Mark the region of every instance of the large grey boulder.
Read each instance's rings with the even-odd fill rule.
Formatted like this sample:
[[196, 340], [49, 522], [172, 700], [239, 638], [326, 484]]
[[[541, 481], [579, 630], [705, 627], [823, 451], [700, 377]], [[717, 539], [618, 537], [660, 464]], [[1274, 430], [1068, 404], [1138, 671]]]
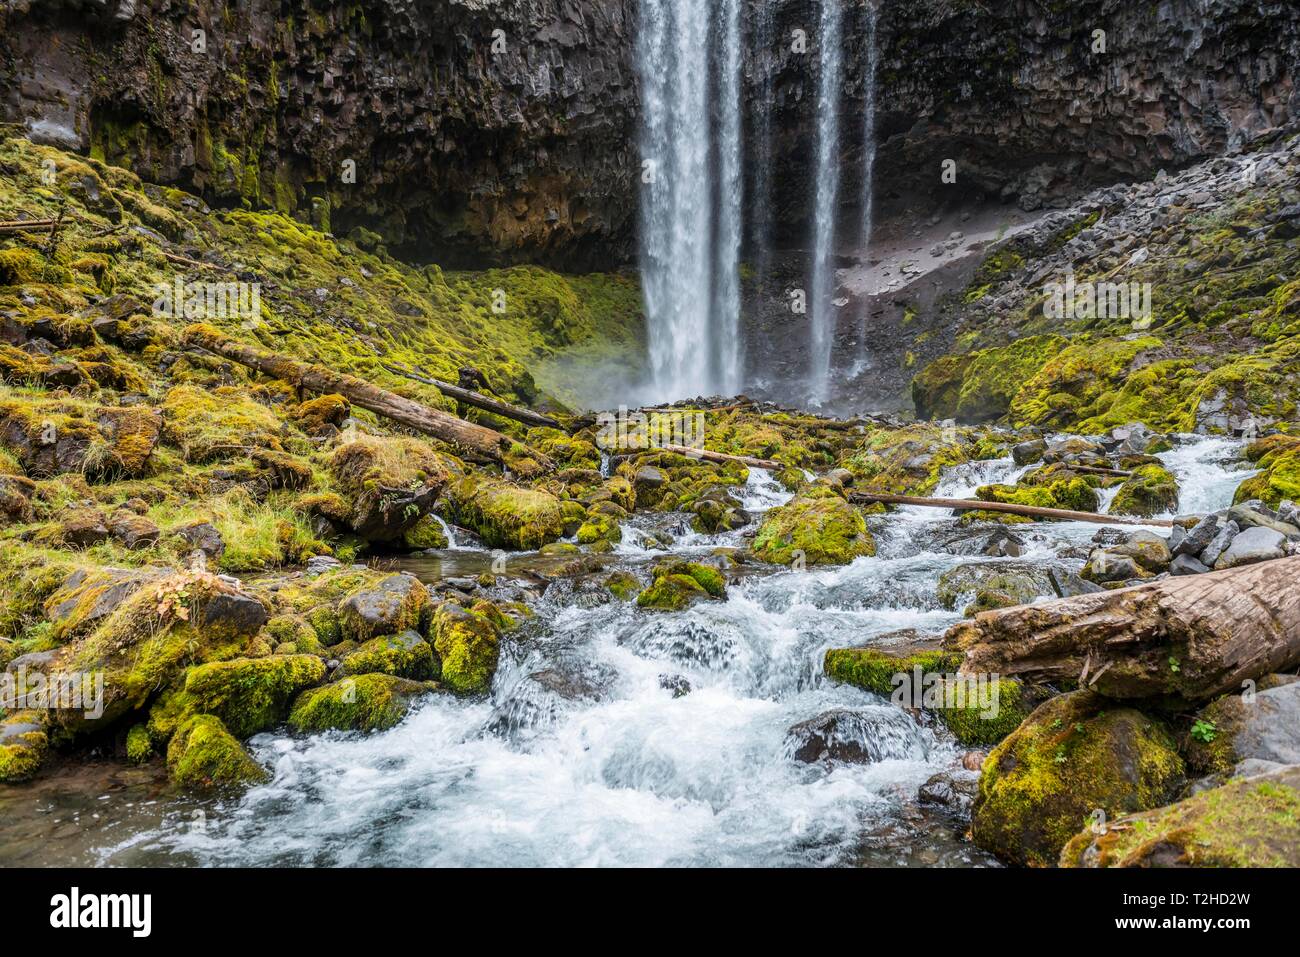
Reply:
[[1218, 569], [1226, 569], [1284, 557], [1286, 537], [1275, 530], [1256, 525], [1241, 532], [1233, 538], [1229, 546], [1216, 561], [1214, 567]]

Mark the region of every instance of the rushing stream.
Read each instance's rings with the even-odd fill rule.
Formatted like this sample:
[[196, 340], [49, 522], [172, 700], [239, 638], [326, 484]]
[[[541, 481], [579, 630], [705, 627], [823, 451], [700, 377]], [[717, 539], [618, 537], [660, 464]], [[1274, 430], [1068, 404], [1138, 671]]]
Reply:
[[[535, 604], [536, 614], [506, 644], [490, 697], [476, 701], [432, 694], [400, 726], [380, 734], [260, 735], [250, 745], [275, 778], [230, 805], [177, 803], [145, 772], [95, 770], [43, 781], [37, 802], [0, 795], [0, 820], [5, 821], [0, 863], [16, 862], [55, 836], [62, 863], [256, 865], [989, 865], [992, 860], [960, 839], [961, 823], [916, 804], [917, 787], [958, 760], [962, 750], [946, 735], [858, 689], [833, 685], [820, 676], [826, 649], [885, 641], [902, 628], [935, 635], [961, 618], [935, 596], [938, 576], [960, 563], [1005, 561], [980, 556], [988, 529], [960, 529], [946, 512], [906, 508], [872, 520], [880, 554], [840, 569], [797, 571], [753, 566], [730, 583], [728, 601], [701, 604], [681, 613], [646, 612], [611, 598], [595, 580], [558, 579]], [[1235, 443], [1198, 437], [1161, 456], [1181, 480], [1183, 511], [1224, 506], [1246, 473], [1234, 470]], [[875, 760], [867, 764], [801, 764], [792, 759], [788, 728], [834, 708], [855, 709], [851, 730]], [[1078, 570], [1097, 525], [1042, 523], [1015, 528], [1026, 544], [1020, 561]], [[492, 553], [465, 546], [405, 561], [403, 567], [426, 578], [485, 570]], [[1008, 459], [962, 466], [946, 473], [937, 494], [961, 497], [987, 481], [1011, 481], [1020, 469]], [[680, 515], [638, 516], [678, 536], [672, 552], [698, 558], [720, 545], [742, 544], [741, 532], [707, 536], [682, 531]], [[789, 498], [767, 474], [755, 469], [743, 492], [746, 508], [760, 512]], [[606, 569], [642, 567], [658, 556], [629, 534]], [[508, 578], [545, 569], [544, 558], [512, 556]]]

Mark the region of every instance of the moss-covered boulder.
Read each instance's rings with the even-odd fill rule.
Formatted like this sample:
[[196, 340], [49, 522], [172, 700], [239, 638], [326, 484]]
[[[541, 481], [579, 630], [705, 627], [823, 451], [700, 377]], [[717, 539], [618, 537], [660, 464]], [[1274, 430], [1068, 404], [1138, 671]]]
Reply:
[[973, 812], [972, 835], [977, 844], [1009, 862], [1041, 866], [1055, 865], [1065, 844], [1100, 810], [1111, 820], [1121, 814], [1151, 809], [1170, 801], [1184, 781], [1184, 766], [1169, 731], [1159, 722], [1134, 709], [1120, 706], [1091, 692], [1081, 691], [1055, 697], [1037, 708], [986, 760]]
[[786, 505], [770, 510], [758, 530], [753, 547], [754, 554], [761, 560], [776, 564], [789, 564], [801, 558], [807, 566], [848, 564], [857, 558], [876, 554], [876, 545], [859, 510], [839, 496], [827, 490], [824, 494], [799, 496]]
[[546, 492], [505, 483], [466, 478], [449, 486], [446, 502], [457, 524], [474, 530], [488, 547], [518, 550], [535, 550], [561, 538], [565, 522], [559, 499]]
[[416, 699], [435, 690], [438, 686], [383, 674], [371, 673], [349, 678], [303, 692], [294, 703], [288, 719], [290, 726], [299, 732], [308, 733], [329, 730], [354, 731], [380, 731], [393, 727], [403, 719]]
[[429, 594], [425, 586], [412, 575], [401, 573], [389, 575], [376, 583], [368, 583], [349, 594], [338, 605], [341, 632], [344, 639], [364, 643], [375, 637], [395, 634], [418, 628], [429, 603]]
[[37, 774], [47, 752], [48, 740], [42, 713], [24, 710], [8, 714], [0, 724], [0, 783], [14, 783], [28, 780]]
[[1300, 439], [1285, 435], [1275, 435], [1254, 442], [1247, 449], [1247, 458], [1261, 470], [1257, 475], [1244, 481], [1239, 487], [1234, 498], [1235, 504], [1258, 499], [1275, 509], [1283, 500], [1300, 501]]
[[439, 676], [431, 647], [417, 631], [408, 630], [396, 635], [379, 637], [366, 642], [344, 656], [340, 664], [341, 674], [355, 676], [373, 673], [378, 673], [415, 680], [430, 680]]
[[405, 547], [412, 550], [441, 549], [447, 549], [449, 541], [443, 525], [432, 515], [425, 515], [403, 534], [402, 542]]
[[127, 760], [133, 764], [143, 764], [149, 761], [154, 755], [153, 744], [146, 723], [133, 725], [127, 735], [125, 746]]
[[1026, 604], [1040, 596], [1055, 595], [1050, 578], [1042, 568], [1026, 563], [969, 562], [955, 566], [942, 574], [937, 582], [936, 597], [945, 609], [956, 610], [972, 599], [979, 603], [981, 596], [996, 594], [1006, 596], [1011, 605]]
[[1162, 466], [1155, 464], [1144, 464], [1135, 469], [1130, 477], [1123, 482], [1110, 506], [1110, 514], [1149, 517], [1178, 511], [1179, 487], [1175, 476]]
[[270, 776], [225, 728], [219, 718], [211, 715], [195, 715], [180, 725], [171, 739], [167, 753], [167, 765], [172, 782], [183, 789], [199, 791], [220, 791], [237, 790], [266, 781]]
[[274, 655], [255, 659], [244, 658], [206, 664], [189, 669], [184, 686], [194, 712], [218, 716], [230, 732], [241, 739], [273, 727], [286, 716], [290, 703], [299, 692], [323, 680], [326, 672], [324, 662], [318, 657], [307, 655]]
[[154, 694], [178, 680], [187, 667], [240, 655], [268, 619], [263, 604], [225, 581], [206, 573], [184, 572], [160, 578], [141, 587], [86, 636], [59, 651], [58, 668], [65, 672], [104, 675], [103, 713], [95, 719], [73, 708], [51, 712], [54, 721], [72, 732], [97, 731], [126, 714], [144, 707]]
[[499, 659], [500, 627], [490, 616], [466, 609], [449, 602], [440, 606], [433, 616], [432, 629], [432, 642], [441, 664], [441, 681], [449, 689], [460, 694], [480, 694], [489, 690]]
[[415, 438], [367, 436], [338, 446], [329, 461], [329, 469], [351, 506], [347, 521], [350, 530], [368, 542], [398, 542], [427, 514], [459, 465], [455, 460]]
[[960, 654], [940, 649], [901, 648], [897, 649], [854, 648], [828, 650], [824, 663], [825, 674], [833, 680], [851, 684], [888, 698], [905, 707], [915, 707], [934, 713], [960, 742], [970, 747], [996, 744], [1017, 728], [1032, 709], [1034, 698], [1017, 680], [957, 674], [962, 658]]
[[652, 584], [637, 596], [637, 605], [642, 608], [666, 611], [678, 611], [683, 610], [698, 601], [725, 598], [725, 579], [717, 569], [697, 563], [682, 561], [669, 561], [654, 567]]
[[633, 600], [638, 594], [641, 587], [640, 582], [635, 575], [625, 571], [618, 571], [613, 573], [605, 579], [604, 586], [618, 599], [624, 601]]
[[893, 651], [871, 648], [829, 649], [824, 658], [824, 673], [833, 680], [853, 685], [889, 698], [897, 687], [901, 676], [916, 674], [918, 668], [921, 675], [954, 673], [961, 664], [961, 655], [939, 649], [924, 649], [920, 650], [900, 649]]
[[1236, 780], [1168, 806], [1108, 821], [1106, 826], [1085, 830], [1070, 840], [1060, 854], [1061, 867], [1300, 867], [1300, 766], [1289, 766], [1264, 774]]

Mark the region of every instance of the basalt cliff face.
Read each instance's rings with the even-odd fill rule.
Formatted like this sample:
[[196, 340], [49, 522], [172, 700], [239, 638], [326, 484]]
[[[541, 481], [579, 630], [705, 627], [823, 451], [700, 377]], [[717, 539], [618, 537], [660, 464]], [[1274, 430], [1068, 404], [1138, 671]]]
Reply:
[[466, 266], [525, 260], [581, 268], [629, 257], [634, 215], [635, 120], [630, 0], [397, 0], [339, 5], [298, 0], [254, 0], [246, 4], [104, 1], [12, 4], [0, 16], [0, 112], [55, 144], [87, 151], [156, 181], [176, 183], [224, 204], [276, 207], [340, 232], [365, 225], [414, 258]]
[[[457, 265], [530, 261], [580, 270], [633, 260], [639, 178], [637, 77], [633, 60], [638, 0], [389, 0], [352, 6], [266, 0], [237, 5], [121, 0], [10, 0], [0, 14], [0, 118], [24, 123], [39, 137], [130, 166], [143, 176], [201, 192], [215, 202], [280, 208], [340, 232], [365, 225], [411, 256]], [[958, 162], [954, 198], [991, 194], [1030, 208], [1056, 203], [1089, 185], [1138, 177], [1230, 150], [1299, 113], [1300, 12], [1287, 0], [1085, 0], [1069, 4], [1018, 0], [884, 0], [878, 25], [878, 192], [887, 199], [936, 189], [943, 158]], [[803, 242], [815, 130], [818, 5], [810, 0], [775, 0], [774, 44], [744, 62], [749, 113], [771, 109], [771, 149], [747, 142], [748, 161], [771, 165], [778, 241]], [[850, 10], [843, 153], [845, 189], [855, 190], [863, 89], [862, 7]], [[807, 33], [807, 51], [795, 53], [794, 30]]]

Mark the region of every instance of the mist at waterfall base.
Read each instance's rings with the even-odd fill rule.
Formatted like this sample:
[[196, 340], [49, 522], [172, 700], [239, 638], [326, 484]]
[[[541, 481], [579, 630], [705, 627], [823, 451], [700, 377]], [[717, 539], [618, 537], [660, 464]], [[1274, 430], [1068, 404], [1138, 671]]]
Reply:
[[[831, 397], [836, 357], [832, 354], [845, 300], [837, 298], [837, 270], [845, 229], [843, 205], [860, 208], [857, 256], [865, 261], [871, 234], [875, 153], [875, 9], [868, 3], [859, 17], [840, 3], [821, 4], [817, 27], [807, 30], [803, 55], [815, 93], [815, 159], [807, 184], [809, 231], [805, 250], [794, 252], [804, 274], [778, 289], [770, 280], [774, 226], [772, 151], [776, 50], [792, 40], [777, 28], [771, 6], [732, 0], [640, 0], [636, 55], [642, 107], [639, 260], [646, 312], [648, 381], [628, 387], [630, 402], [664, 402], [704, 395], [732, 396], [756, 384], [756, 371], [773, 350], [807, 355], [804, 376], [777, 389], [779, 399], [822, 407]], [[782, 299], [790, 311], [779, 341], [746, 341], [742, 310], [757, 294]], [[847, 134], [845, 60], [855, 30], [863, 34], [864, 80], [862, 117]], [[842, 196], [840, 167], [847, 136], [862, 136], [862, 196]], [[753, 64], [748, 86], [744, 74], [746, 63]], [[744, 169], [752, 169], [752, 182], [744, 181]]]

